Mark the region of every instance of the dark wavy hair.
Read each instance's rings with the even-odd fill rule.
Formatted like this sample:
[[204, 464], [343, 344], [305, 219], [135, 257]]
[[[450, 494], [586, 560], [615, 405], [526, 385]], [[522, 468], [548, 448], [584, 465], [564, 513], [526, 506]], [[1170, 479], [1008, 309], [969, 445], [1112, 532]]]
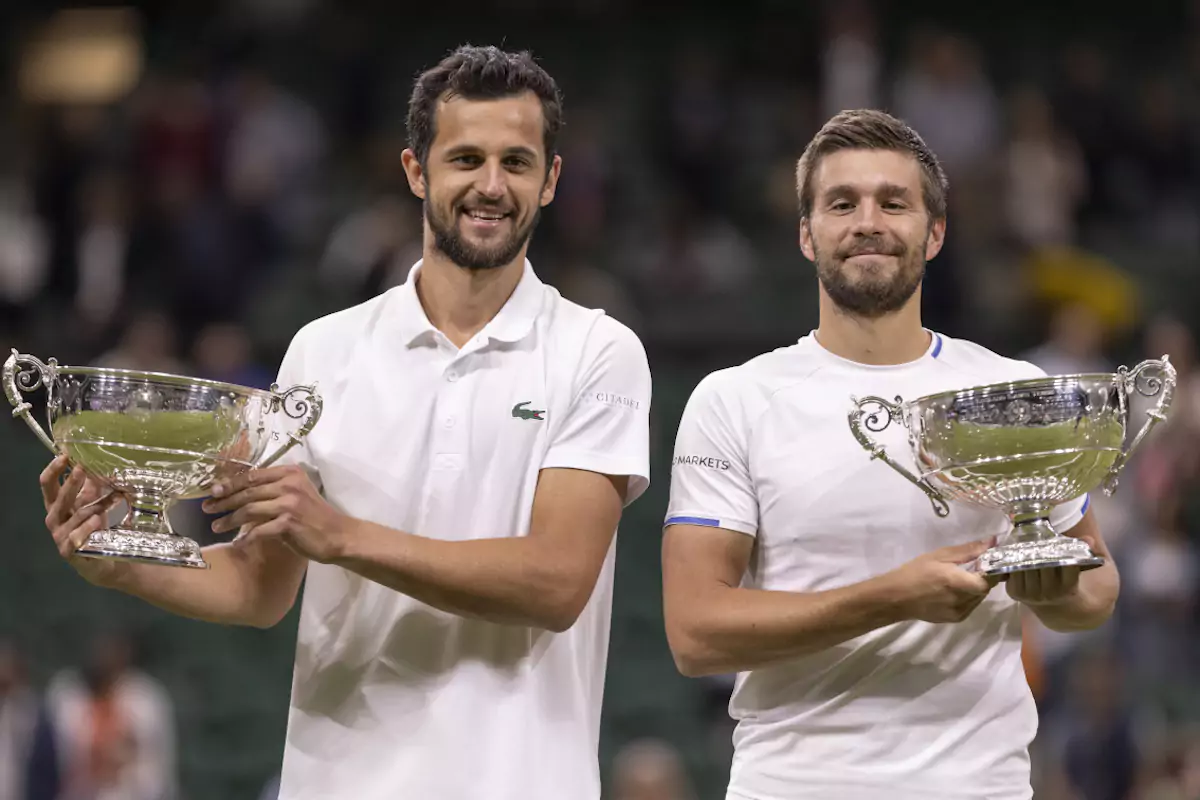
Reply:
[[494, 99], [515, 96], [528, 91], [536, 95], [542, 105], [544, 125], [543, 132], [545, 154], [548, 170], [556, 152], [556, 140], [562, 125], [562, 98], [560, 90], [553, 78], [526, 52], [507, 52], [493, 46], [484, 47], [465, 45], [453, 51], [435, 66], [421, 73], [417, 79], [409, 101], [407, 120], [408, 141], [419, 162], [424, 166], [436, 134], [436, 112], [439, 101], [458, 96], [470, 100]]

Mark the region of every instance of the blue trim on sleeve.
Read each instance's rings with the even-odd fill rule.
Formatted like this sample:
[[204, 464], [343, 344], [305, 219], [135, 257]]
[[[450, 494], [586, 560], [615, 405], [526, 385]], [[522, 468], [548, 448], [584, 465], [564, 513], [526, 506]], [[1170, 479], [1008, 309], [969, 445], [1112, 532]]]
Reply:
[[1090, 505], [1090, 493], [1085, 496], [1085, 501], [1080, 511], [1081, 515], [1086, 514], [1088, 509]]
[[667, 519], [665, 524], [669, 525], [676, 524], [689, 524], [713, 527], [720, 527], [720, 520], [700, 517], [682, 516], [675, 516]]

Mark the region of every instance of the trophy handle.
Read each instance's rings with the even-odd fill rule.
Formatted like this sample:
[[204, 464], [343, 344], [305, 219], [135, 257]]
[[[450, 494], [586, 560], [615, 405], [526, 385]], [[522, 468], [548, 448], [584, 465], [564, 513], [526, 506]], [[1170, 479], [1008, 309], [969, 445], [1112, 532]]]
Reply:
[[54, 375], [57, 364], [55, 359], [51, 359], [47, 364], [30, 355], [21, 354], [14, 348], [3, 366], [2, 377], [5, 394], [14, 407], [13, 418], [21, 417], [42, 443], [56, 455], [60, 453], [60, 449], [39, 423], [34, 420], [30, 412], [33, 406], [24, 400], [22, 392], [32, 392], [44, 385], [49, 393], [53, 393]]
[[1123, 366], [1118, 371], [1119, 390], [1122, 402], [1126, 404], [1135, 391], [1145, 397], [1159, 396], [1157, 404], [1146, 413], [1146, 420], [1131, 442], [1124, 446], [1111, 467], [1104, 481], [1104, 494], [1111, 496], [1117, 488], [1119, 474], [1134, 451], [1157, 424], [1165, 421], [1167, 412], [1172, 402], [1177, 379], [1176, 370], [1169, 360], [1169, 356], [1165, 355], [1160, 359], [1143, 361], [1130, 370]]
[[[869, 396], [861, 399], [851, 398], [855, 405], [849, 416], [849, 424], [854, 435], [859, 442], [871, 455], [871, 459], [880, 459], [923, 491], [929, 497], [935, 513], [940, 517], [949, 516], [949, 506], [944, 497], [924, 478], [919, 478], [906, 468], [898, 463], [887, 454], [885, 448], [871, 437], [870, 433], [878, 433], [884, 430], [895, 420], [904, 425], [904, 416], [901, 404], [903, 399], [897, 396], [895, 404], [877, 396]], [[867, 414], [864, 407], [870, 405], [878, 406], [880, 410]]]
[[257, 466], [263, 468], [270, 466], [277, 461], [305, 438], [316, 425], [321, 415], [323, 407], [323, 399], [316, 392], [316, 385], [295, 385], [281, 392], [278, 384], [272, 384], [270, 390], [273, 396], [271, 411], [282, 410], [289, 418], [305, 420], [296, 431], [288, 433], [288, 440]]

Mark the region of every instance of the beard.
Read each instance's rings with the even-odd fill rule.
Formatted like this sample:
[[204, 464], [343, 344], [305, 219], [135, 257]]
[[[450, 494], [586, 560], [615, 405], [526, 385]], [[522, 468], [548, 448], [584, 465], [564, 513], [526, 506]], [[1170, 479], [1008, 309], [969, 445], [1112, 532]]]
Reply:
[[457, 265], [468, 270], [479, 271], [499, 268], [513, 261], [530, 239], [540, 219], [541, 209], [537, 209], [523, 228], [514, 227], [510, 234], [503, 240], [491, 246], [478, 246], [470, 243], [462, 236], [459, 226], [460, 205], [452, 206], [450, 217], [446, 218], [435, 210], [433, 205], [427, 199], [424, 203], [424, 214], [433, 236], [433, 246]]
[[[850, 245], [829, 255], [818, 250], [814, 240], [813, 244], [818, 279], [834, 304], [848, 313], [867, 319], [875, 319], [901, 309], [915, 293], [924, 278], [926, 263], [924, 254], [928, 236], [918, 246], [906, 249], [902, 242], [885, 237], [858, 237]], [[882, 270], [864, 269], [857, 279], [852, 278], [845, 264], [847, 259], [863, 253], [897, 257], [897, 268], [892, 275], [882, 274]]]

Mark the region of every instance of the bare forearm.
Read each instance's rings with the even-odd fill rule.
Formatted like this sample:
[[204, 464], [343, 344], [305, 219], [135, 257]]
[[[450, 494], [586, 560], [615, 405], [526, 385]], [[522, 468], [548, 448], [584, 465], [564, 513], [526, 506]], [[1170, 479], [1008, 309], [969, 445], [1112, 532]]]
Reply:
[[691, 609], [670, 615], [684, 621], [667, 627], [678, 666], [685, 675], [694, 676], [735, 672], [759, 668], [779, 661], [818, 652], [901, 620], [902, 616], [885, 579], [879, 578], [838, 589], [811, 593], [793, 593], [728, 587], [710, 591], [706, 597], [686, 599]]
[[1070, 632], [1092, 630], [1106, 622], [1113, 612], [1119, 593], [1119, 574], [1110, 556], [1104, 565], [1080, 574], [1077, 588], [1071, 595], [1059, 603], [1032, 606], [1032, 610], [1046, 627], [1059, 632]]
[[228, 543], [205, 547], [202, 554], [210, 566], [206, 570], [169, 567], [137, 563], [124, 564], [109, 586], [176, 615], [218, 624], [269, 627], [278, 622], [291, 606], [296, 593], [265, 587], [260, 573], [265, 568], [261, 561], [262, 554], [242, 552]]
[[449, 541], [431, 539], [359, 521], [343, 555], [333, 561], [339, 566], [449, 613], [494, 622], [566, 630], [587, 600], [569, 587], [579, 584], [543, 556], [536, 542], [526, 537]]

